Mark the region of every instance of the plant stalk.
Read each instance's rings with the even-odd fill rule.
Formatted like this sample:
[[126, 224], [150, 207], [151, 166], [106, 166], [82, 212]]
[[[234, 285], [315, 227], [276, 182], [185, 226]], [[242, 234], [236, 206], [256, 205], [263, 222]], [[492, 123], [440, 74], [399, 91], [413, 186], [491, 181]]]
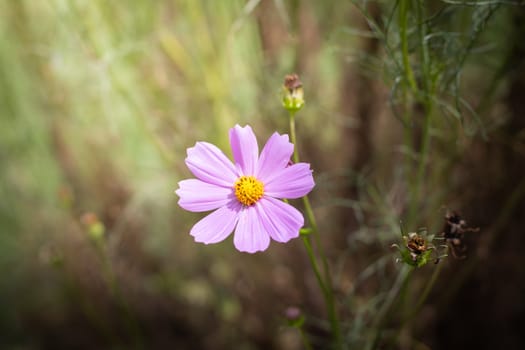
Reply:
[[[323, 251], [319, 236], [318, 228], [314, 213], [307, 195], [302, 198], [307, 218], [311, 227], [311, 233], [307, 235], [302, 235], [303, 241], [313, 270], [324, 297], [333, 337], [334, 337], [334, 345], [336, 349], [342, 349], [342, 339], [338, 317], [335, 302], [330, 271], [326, 258]], [[299, 154], [297, 148], [295, 124], [295, 113], [290, 111], [290, 138], [294, 148], [293, 159], [295, 163], [299, 163]], [[310, 236], [313, 236], [317, 247], [317, 251], [322, 263], [324, 275], [324, 279], [320, 272], [315, 254], [312, 247]]]

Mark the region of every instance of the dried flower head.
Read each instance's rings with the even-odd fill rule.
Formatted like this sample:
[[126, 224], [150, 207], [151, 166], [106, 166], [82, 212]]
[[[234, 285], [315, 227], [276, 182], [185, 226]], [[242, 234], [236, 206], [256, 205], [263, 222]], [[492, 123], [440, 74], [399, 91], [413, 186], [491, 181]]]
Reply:
[[410, 256], [411, 265], [415, 266], [420, 267], [424, 265], [429, 261], [430, 255], [434, 247], [428, 243], [426, 238], [416, 232], [408, 233], [408, 237], [404, 235], [405, 244]]
[[400, 250], [401, 256], [401, 261], [407, 264], [412, 266], [419, 267], [423, 266], [430, 261], [432, 252], [436, 250], [433, 244], [429, 243], [429, 239], [422, 234], [414, 232], [412, 232], [407, 235], [403, 235], [404, 246], [400, 247], [396, 244], [392, 245]]
[[466, 258], [466, 253], [467, 247], [464, 241], [464, 234], [468, 232], [478, 232], [479, 228], [468, 227], [466, 221], [457, 213], [453, 211], [446, 212], [444, 226], [441, 234], [443, 238], [446, 242], [449, 247], [452, 254], [455, 258], [462, 259]]
[[304, 93], [302, 83], [299, 78], [297, 74], [291, 74], [285, 76], [283, 88], [283, 93], [282, 102], [284, 107], [291, 112], [295, 112], [301, 109], [304, 105]]
[[428, 245], [426, 240], [420, 235], [414, 232], [410, 233], [409, 232], [408, 238], [406, 241], [406, 245], [412, 256], [414, 261], [418, 256], [419, 256], [428, 250]]
[[284, 87], [290, 91], [292, 91], [302, 87], [302, 83], [299, 78], [297, 74], [288, 74], [290, 75], [286, 75], [284, 79]]

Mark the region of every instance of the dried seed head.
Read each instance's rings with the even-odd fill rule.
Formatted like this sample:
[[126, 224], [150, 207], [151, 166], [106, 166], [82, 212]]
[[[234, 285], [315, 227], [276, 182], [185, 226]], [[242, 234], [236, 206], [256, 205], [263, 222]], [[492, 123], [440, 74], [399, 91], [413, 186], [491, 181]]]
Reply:
[[302, 83], [299, 78], [297, 74], [290, 74], [285, 76], [283, 88], [283, 92], [282, 101], [284, 108], [291, 112], [295, 112], [301, 109], [304, 105], [304, 93]]
[[401, 259], [398, 260], [412, 266], [417, 267], [421, 267], [427, 264], [431, 259], [431, 254], [436, 250], [432, 243], [429, 243], [428, 238], [421, 234], [414, 232], [410, 232], [407, 236], [403, 236], [404, 244], [404, 248], [394, 244], [398, 249], [401, 254]]
[[291, 91], [298, 88], [302, 87], [302, 83], [299, 78], [297, 74], [288, 74], [290, 75], [286, 75], [284, 81], [284, 87]]
[[478, 232], [480, 228], [475, 228], [467, 226], [467, 222], [456, 212], [452, 211], [453, 212], [447, 212], [445, 216], [445, 223], [443, 228], [442, 235], [449, 247], [452, 254], [455, 258], [462, 259], [466, 258], [467, 247], [464, 241], [464, 234], [468, 232]]

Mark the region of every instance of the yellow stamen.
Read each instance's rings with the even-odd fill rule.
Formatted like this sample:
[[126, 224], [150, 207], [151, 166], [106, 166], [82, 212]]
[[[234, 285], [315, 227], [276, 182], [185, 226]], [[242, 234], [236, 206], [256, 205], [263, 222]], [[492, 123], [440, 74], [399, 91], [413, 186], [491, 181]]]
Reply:
[[263, 196], [264, 192], [264, 186], [262, 182], [257, 179], [253, 176], [241, 176], [235, 183], [234, 187], [235, 189], [235, 195], [239, 201], [242, 205], [250, 206], [254, 204]]

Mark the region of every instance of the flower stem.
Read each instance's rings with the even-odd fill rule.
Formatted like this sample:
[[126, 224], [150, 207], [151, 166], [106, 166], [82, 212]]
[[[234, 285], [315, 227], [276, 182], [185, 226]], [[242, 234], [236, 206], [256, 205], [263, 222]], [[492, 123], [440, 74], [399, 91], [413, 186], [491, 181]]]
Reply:
[[133, 340], [135, 349], [143, 349], [144, 347], [141, 331], [138, 322], [134, 316], [130, 307], [123, 295], [116, 275], [114, 271], [104, 242], [99, 240], [99, 241], [94, 242], [96, 250], [101, 260], [103, 271], [109, 290], [124, 318], [125, 325]]
[[299, 327], [298, 330], [302, 341], [305, 349], [308, 350], [313, 350], [312, 346], [309, 341], [302, 327]]
[[405, 327], [405, 325], [414, 319], [419, 313], [423, 305], [427, 299], [439, 276], [442, 268], [443, 263], [439, 263], [436, 267], [433, 272], [430, 279], [426, 285], [424, 290], [418, 300], [416, 304], [411, 310], [408, 315], [403, 318], [399, 328], [400, 331], [396, 337], [398, 340], [401, 335], [402, 331]]
[[[424, 1], [399, 0], [398, 18], [399, 32], [399, 38], [401, 49], [401, 57], [403, 69], [402, 84], [402, 100], [404, 112], [404, 141], [407, 148], [414, 154], [418, 154], [417, 164], [413, 164], [410, 158], [407, 163], [406, 170], [409, 181], [409, 205], [407, 222], [409, 226], [417, 225], [417, 217], [420, 207], [421, 199], [424, 198], [423, 187], [426, 181], [427, 165], [431, 148], [432, 137], [431, 133], [433, 106], [433, 97], [437, 76], [431, 72], [432, 61], [429, 52], [427, 37], [427, 25], [425, 21]], [[417, 83], [410, 61], [409, 41], [408, 32], [410, 10], [414, 10], [419, 52], [419, 56], [421, 63], [418, 77], [421, 83]], [[422, 122], [420, 126], [421, 141], [418, 145], [413, 137], [414, 126], [418, 125], [413, 115], [415, 110], [410, 111], [410, 103], [419, 103], [423, 108]], [[408, 93], [413, 97], [408, 101]]]
[[[303, 240], [312, 268], [316, 276], [316, 278], [324, 297], [330, 322], [335, 348], [342, 349], [342, 340], [339, 322], [337, 313], [332, 285], [332, 281], [328, 263], [323, 251], [319, 236], [317, 224], [313, 210], [307, 195], [302, 198], [307, 218], [312, 229], [309, 235], [302, 235]], [[290, 135], [291, 141], [294, 145], [293, 159], [295, 163], [299, 163], [299, 156], [297, 148], [295, 125], [295, 112], [290, 112]], [[311, 243], [310, 236], [313, 236], [317, 247], [317, 251], [322, 263], [324, 275], [324, 280], [321, 274], [318, 265]]]
[[400, 291], [407, 281], [410, 275], [412, 268], [406, 265], [403, 265], [395, 281], [378, 313], [374, 320], [372, 325], [373, 335], [366, 347], [367, 350], [370, 350], [376, 347], [377, 343], [378, 342], [385, 319], [394, 302], [397, 298]]
[[418, 314], [421, 308], [428, 297], [428, 296], [434, 285], [441, 271], [442, 265], [444, 264], [440, 263], [442, 264], [437, 264], [437, 265], [433, 272], [431, 277], [419, 299], [416, 305], [413, 309], [413, 310], [403, 322], [403, 324], [404, 324], [409, 321], [415, 316]]
[[293, 160], [296, 163], [300, 162], [299, 161], [299, 157], [296, 140], [295, 121], [295, 112], [290, 112], [289, 117], [290, 136], [292, 144], [294, 145]]
[[423, 106], [424, 110], [424, 115], [423, 124], [421, 129], [422, 137], [421, 146], [419, 154], [419, 160], [416, 172], [416, 178], [414, 182], [414, 187], [412, 193], [411, 207], [409, 211], [409, 223], [414, 224], [420, 201], [424, 195], [422, 191], [426, 175], [427, 163], [431, 149], [431, 132], [430, 134], [433, 104], [431, 96], [434, 92], [434, 83], [429, 70], [431, 64], [428, 49], [427, 43], [425, 39], [426, 33], [426, 29], [423, 18], [423, 6], [421, 1], [417, 1], [415, 9], [417, 21], [417, 30], [419, 39], [419, 43], [421, 62], [421, 80], [422, 82], [419, 95], [414, 91], [415, 96]]
[[400, 32], [400, 36], [402, 56], [402, 60], [405, 76], [406, 81], [409, 85], [413, 92], [417, 92], [417, 86], [412, 69], [410, 65], [409, 59], [408, 38], [407, 32], [408, 24], [408, 12], [409, 0], [401, 0], [399, 6], [399, 17], [398, 17]]

